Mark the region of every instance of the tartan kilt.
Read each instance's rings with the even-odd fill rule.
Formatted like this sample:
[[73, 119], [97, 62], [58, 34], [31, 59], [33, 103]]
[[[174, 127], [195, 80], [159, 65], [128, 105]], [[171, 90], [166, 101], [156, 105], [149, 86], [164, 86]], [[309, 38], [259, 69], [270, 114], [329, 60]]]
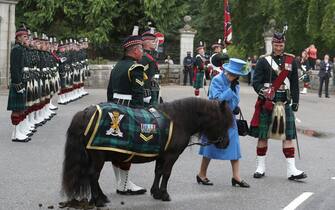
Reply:
[[[251, 126], [250, 128], [249, 135], [254, 137], [257, 138], [264, 139], [268, 139], [269, 137], [269, 131], [272, 120], [272, 112], [269, 112], [263, 108], [261, 110], [259, 127], [255, 127]], [[296, 138], [296, 134], [295, 117], [289, 102], [288, 102], [284, 105], [285, 107], [285, 132], [286, 138], [287, 140], [291, 140]], [[281, 95], [280, 95], [276, 93], [275, 100], [276, 101], [281, 101], [279, 100], [280, 96], [282, 99], [287, 96]]]
[[203, 71], [198, 72], [196, 73], [196, 77], [194, 83], [193, 82], [193, 87], [197, 89], [202, 88], [203, 88], [204, 82], [204, 76], [205, 72]]
[[23, 93], [18, 93], [13, 85], [11, 85], [9, 91], [8, 102], [7, 106], [7, 110], [13, 111], [16, 112], [21, 112], [25, 110], [26, 110], [26, 105], [27, 95], [26, 97], [27, 92], [26, 91]]

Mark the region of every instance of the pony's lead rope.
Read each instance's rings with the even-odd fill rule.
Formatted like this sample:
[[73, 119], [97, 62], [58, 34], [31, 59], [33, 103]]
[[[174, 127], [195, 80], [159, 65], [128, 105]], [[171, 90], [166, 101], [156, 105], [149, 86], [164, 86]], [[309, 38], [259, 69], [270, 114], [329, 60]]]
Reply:
[[223, 140], [218, 139], [220, 140], [216, 140], [211, 142], [202, 143], [200, 142], [196, 142], [188, 144], [188, 146], [198, 145], [203, 146], [208, 146], [209, 145], [218, 143], [222, 141]]

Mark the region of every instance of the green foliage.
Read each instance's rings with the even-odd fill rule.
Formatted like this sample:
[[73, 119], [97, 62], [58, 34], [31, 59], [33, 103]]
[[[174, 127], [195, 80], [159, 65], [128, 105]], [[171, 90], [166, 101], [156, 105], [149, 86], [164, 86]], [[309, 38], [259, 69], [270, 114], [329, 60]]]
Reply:
[[229, 45], [227, 48], [227, 50], [229, 57], [234, 58], [239, 58], [243, 60], [246, 56], [246, 51], [245, 49], [240, 47], [237, 45]]
[[185, 1], [171, 0], [167, 1], [159, 0], [131, 0], [127, 1], [107, 0], [27, 0], [18, 2], [16, 14], [17, 16], [17, 23], [26, 22], [32, 30], [41, 31], [48, 33], [52, 32], [56, 35], [62, 38], [71, 34], [77, 36], [88, 36], [92, 40], [94, 45], [100, 46], [114, 40], [110, 35], [114, 35], [125, 36], [130, 34], [134, 25], [140, 24], [144, 28], [149, 19], [156, 23], [156, 27], [163, 32], [170, 32], [170, 29], [179, 24], [182, 17], [186, 13], [188, 6]]
[[184, 2], [186, 1], [176, 0], [144, 0], [145, 15], [154, 21], [161, 32], [166, 33], [170, 32], [171, 28], [175, 26], [180, 24], [181, 20], [181, 19], [187, 12], [189, 8], [189, 5]]
[[[224, 13], [223, 4], [224, 0], [129, 0], [125, 1], [113, 0], [25, 0], [18, 3], [16, 9], [17, 26], [20, 22], [26, 22], [32, 30], [57, 36], [58, 38], [87, 36], [91, 41], [94, 51], [101, 54], [113, 53], [111, 46], [119, 46], [121, 39], [130, 34], [134, 25], [139, 25], [143, 32], [148, 20], [153, 21], [158, 30], [165, 34], [166, 39], [170, 39], [174, 43], [178, 42], [178, 29], [184, 25], [182, 17], [186, 15], [191, 15], [192, 19], [191, 25], [197, 30], [195, 45], [201, 40], [209, 46], [223, 36]], [[326, 52], [335, 53], [332, 48], [335, 44], [335, 0], [291, 0], [287, 1], [279, 0], [229, 0], [233, 30], [233, 43], [228, 51], [236, 56], [241, 57], [255, 54], [259, 55], [264, 53], [264, 42], [262, 34], [268, 29], [269, 20], [273, 18], [276, 22], [276, 30], [281, 31], [284, 23], [288, 23], [289, 28], [286, 35], [287, 40], [286, 51], [298, 54], [311, 43], [315, 43], [320, 56]]]

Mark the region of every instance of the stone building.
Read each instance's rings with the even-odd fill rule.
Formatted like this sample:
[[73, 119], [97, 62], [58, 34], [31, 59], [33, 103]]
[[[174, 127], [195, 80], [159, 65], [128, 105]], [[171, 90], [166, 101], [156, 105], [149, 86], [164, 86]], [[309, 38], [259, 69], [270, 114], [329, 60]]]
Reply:
[[9, 73], [10, 53], [11, 47], [14, 43], [15, 29], [15, 7], [18, 1], [19, 0], [0, 0], [0, 89], [6, 88], [8, 83], [9, 83]]

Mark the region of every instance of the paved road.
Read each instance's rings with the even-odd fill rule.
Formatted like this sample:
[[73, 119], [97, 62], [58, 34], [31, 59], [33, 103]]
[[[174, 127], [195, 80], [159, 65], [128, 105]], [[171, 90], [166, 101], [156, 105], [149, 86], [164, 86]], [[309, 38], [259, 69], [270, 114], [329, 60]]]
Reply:
[[[235, 188], [230, 185], [231, 169], [229, 161], [212, 161], [209, 168], [208, 177], [214, 182], [214, 186], [201, 186], [196, 183], [195, 178], [199, 168], [201, 157], [197, 155], [198, 146], [187, 148], [177, 161], [173, 169], [168, 188], [172, 201], [167, 203], [155, 200], [148, 194], [131, 197], [116, 195], [114, 184], [114, 177], [111, 164], [107, 163], [103, 169], [100, 181], [103, 190], [112, 201], [105, 209], [209, 209], [265, 209], [283, 209], [289, 205], [294, 206], [295, 202], [291, 202], [305, 192], [314, 193], [298, 206], [298, 209], [335, 209], [335, 177], [335, 154], [334, 130], [335, 114], [335, 97], [328, 99], [324, 98], [318, 99], [315, 93], [301, 96], [300, 110], [297, 115], [301, 122], [298, 126], [304, 128], [311, 128], [327, 133], [326, 138], [315, 138], [299, 134], [302, 159], [297, 161], [297, 167], [306, 171], [309, 177], [305, 182], [293, 182], [286, 179], [286, 166], [279, 141], [271, 141], [269, 146], [267, 164], [267, 175], [264, 179], [258, 180], [251, 178], [255, 168], [255, 154], [256, 140], [250, 137], [241, 138], [242, 157], [241, 162], [241, 176], [251, 185], [250, 189]], [[24, 210], [47, 209], [48, 205], [57, 208], [58, 202], [65, 200], [60, 194], [60, 176], [62, 167], [65, 132], [74, 113], [90, 104], [97, 103], [105, 99], [105, 90], [90, 90], [90, 95], [64, 106], [59, 106], [58, 115], [38, 130], [29, 143], [14, 143], [10, 142], [11, 127], [9, 119], [10, 113], [5, 110], [7, 99], [6, 93], [0, 94], [0, 210]], [[153, 178], [154, 163], [132, 165], [131, 176], [133, 181], [137, 184], [150, 189]], [[241, 107], [246, 118], [250, 120], [256, 96], [250, 87], [242, 85], [241, 92]], [[173, 86], [167, 86], [161, 90], [166, 101], [193, 95], [193, 89], [189, 87]], [[203, 91], [201, 96], [206, 97]]]

